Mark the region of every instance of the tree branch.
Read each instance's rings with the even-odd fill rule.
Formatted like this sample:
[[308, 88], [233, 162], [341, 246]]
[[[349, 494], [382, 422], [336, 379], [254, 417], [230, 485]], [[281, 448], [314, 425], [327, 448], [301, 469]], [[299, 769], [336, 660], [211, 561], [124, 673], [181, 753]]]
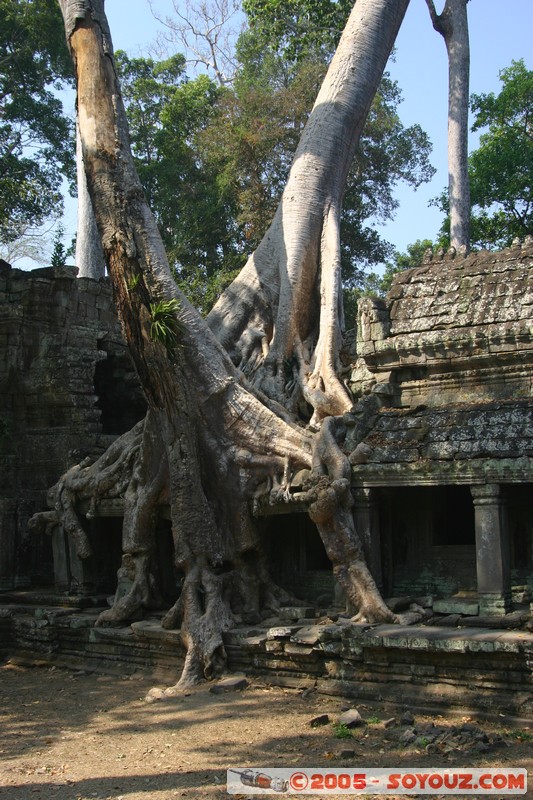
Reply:
[[439, 33], [444, 36], [444, 30], [442, 22], [442, 15], [438, 14], [435, 7], [434, 0], [426, 0], [426, 4], [429, 12], [434, 29]]

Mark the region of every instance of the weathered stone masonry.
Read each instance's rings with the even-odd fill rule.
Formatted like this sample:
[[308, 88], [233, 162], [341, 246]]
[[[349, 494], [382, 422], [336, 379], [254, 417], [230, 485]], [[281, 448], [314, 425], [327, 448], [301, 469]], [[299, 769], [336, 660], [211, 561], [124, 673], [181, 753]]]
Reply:
[[[447, 596], [458, 592], [475, 594], [471, 607], [491, 614], [509, 610], [513, 586], [527, 598], [532, 582], [533, 522], [528, 510], [533, 478], [533, 429], [532, 242], [527, 241], [501, 253], [480, 252], [467, 257], [430, 255], [422, 267], [397, 275], [387, 298], [361, 300], [358, 319], [356, 353], [348, 378], [357, 401], [354, 413], [347, 416], [349, 433], [346, 444], [353, 466], [355, 516], [373, 573], [387, 596], [405, 593]], [[75, 280], [75, 269], [23, 272], [5, 267], [0, 271], [1, 337], [0, 385], [2, 489], [0, 495], [0, 588], [11, 588], [52, 578], [50, 542], [29, 539], [25, 522], [35, 511], [44, 509], [46, 492], [66, 469], [86, 456], [102, 452], [114, 436], [128, 429], [143, 414], [144, 406], [113, 310], [107, 281]], [[327, 560], [306, 516], [292, 514], [299, 506], [290, 504], [268, 519], [264, 535], [273, 543], [274, 573], [310, 599], [332, 600]], [[96, 581], [76, 559], [59, 533], [54, 537], [56, 589], [94, 591]], [[103, 551], [100, 566], [112, 578], [117, 559], [106, 559], [105, 548], [119, 547], [121, 508], [101, 509], [107, 523], [99, 522]]]
[[381, 547], [380, 573], [376, 576], [389, 592], [430, 591], [434, 593], [473, 592], [481, 613], [502, 613], [510, 608], [513, 586], [526, 597], [533, 586], [533, 525], [530, 508], [533, 479], [533, 242], [530, 238], [500, 253], [478, 252], [465, 257], [429, 253], [423, 266], [397, 275], [386, 300], [364, 299], [359, 305], [357, 359], [351, 375], [353, 391], [360, 400], [349, 438], [356, 496], [378, 507], [381, 526], [374, 521], [373, 558]]
[[[533, 635], [525, 630], [507, 630], [526, 625], [533, 584], [533, 518], [530, 512], [533, 483], [533, 330], [532, 241], [499, 253], [477, 253], [466, 258], [435, 255], [420, 268], [398, 275], [386, 300], [361, 300], [356, 348], [347, 376], [357, 401], [353, 413], [346, 416], [348, 435], [345, 446], [353, 467], [354, 514], [372, 572], [387, 597], [402, 595], [400, 610], [413, 600], [426, 608], [427, 624], [415, 627], [354, 625], [341, 616], [324, 617], [324, 608], [335, 602], [330, 566], [316, 531], [298, 500], [299, 482], [294, 479], [292, 501], [284, 506], [257, 509], [276, 579], [312, 602], [314, 608], [282, 609], [278, 618], [227, 632], [225, 642], [230, 668], [264, 674], [269, 681], [291, 686], [314, 685], [323, 692], [433, 706], [490, 709], [497, 705], [520, 717], [530, 715]], [[102, 451], [112, 439], [142, 417], [145, 408], [113, 311], [108, 283], [75, 279], [75, 270], [23, 272], [2, 268], [0, 278], [2, 296], [0, 382], [2, 488], [0, 492], [0, 589], [55, 583], [56, 596], [33, 593], [34, 605], [19, 605], [21, 593], [0, 608], [0, 652], [71, 666], [131, 672], [143, 668], [171, 681], [178, 674], [183, 654], [178, 631], [163, 631], [158, 615], [119, 629], [95, 628], [97, 593], [113, 593], [120, 556], [121, 501], [100, 500], [97, 519], [87, 522], [96, 554], [91, 565], [78, 560], [59, 528], [50, 541], [26, 533], [26, 519], [45, 508], [47, 490], [69, 466]], [[171, 565], [168, 529], [158, 545], [167, 542], [161, 560]]]
[[49, 268], [26, 272], [11, 268], [3, 262], [0, 272], [0, 590], [53, 582], [51, 541], [47, 538], [28, 534], [27, 521], [33, 514], [46, 508], [46, 492], [67, 469], [87, 456], [102, 452], [118, 434], [129, 428], [143, 415], [144, 405], [113, 308], [110, 289], [106, 281], [77, 279], [74, 267], [56, 270]]

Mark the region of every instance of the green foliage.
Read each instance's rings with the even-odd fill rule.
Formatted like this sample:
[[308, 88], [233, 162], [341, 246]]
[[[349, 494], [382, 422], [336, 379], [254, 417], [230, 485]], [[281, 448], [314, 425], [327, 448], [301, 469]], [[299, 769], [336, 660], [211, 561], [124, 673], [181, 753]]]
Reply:
[[219, 177], [220, 183], [233, 199], [235, 212], [235, 250], [251, 252], [258, 245], [272, 219], [287, 179], [293, 155], [325, 70], [323, 65], [307, 62], [289, 76], [277, 61], [267, 59], [264, 65], [254, 64], [250, 73], [244, 65], [237, 77], [233, 91], [226, 91], [219, 101], [218, 112], [202, 135], [201, 144], [206, 158]]
[[178, 300], [173, 298], [167, 301], [158, 301], [154, 303], [150, 303], [149, 309], [151, 322], [150, 327], [150, 338], [166, 347], [167, 353], [171, 356], [179, 345], [179, 340], [183, 333], [184, 329], [182, 324], [176, 316], [180, 308], [180, 304]]
[[27, 224], [38, 225], [50, 216], [56, 216], [62, 207], [60, 187], [63, 175], [73, 176], [73, 141], [70, 124], [63, 112], [62, 104], [52, 91], [73, 80], [71, 62], [66, 48], [63, 22], [56, 0], [0, 0], [0, 242], [7, 242], [17, 237], [17, 232]]
[[138, 274], [134, 274], [128, 281], [127, 284], [128, 292], [132, 292], [136, 289], [140, 282], [140, 277], [141, 279], [140, 273], [136, 273]]
[[243, 7], [248, 16], [251, 27], [257, 30], [265, 42], [269, 42], [285, 59], [298, 61], [308, 57], [318, 55], [323, 58], [331, 55], [334, 51], [353, 5], [353, 0], [243, 0]]
[[67, 252], [63, 244], [64, 229], [61, 224], [57, 229], [56, 233], [54, 237], [53, 250], [51, 260], [51, 266], [54, 268], [62, 268], [66, 266]]
[[391, 259], [386, 262], [383, 274], [371, 272], [365, 274], [358, 285], [345, 285], [343, 292], [344, 315], [347, 329], [353, 327], [357, 318], [357, 304], [360, 298], [365, 296], [382, 297], [389, 291], [395, 274], [401, 271], [421, 266], [426, 250], [435, 246], [428, 238], [408, 245], [406, 253], [394, 252]]
[[367, 724], [378, 724], [382, 721], [380, 719], [377, 715], [373, 715], [373, 716], [368, 717], [366, 721]]
[[434, 246], [432, 241], [428, 239], [422, 239], [408, 245], [406, 253], [395, 252], [391, 261], [387, 262], [385, 266], [385, 270], [380, 285], [380, 293], [384, 294], [390, 289], [394, 275], [398, 272], [421, 266], [425, 252]]
[[[295, 150], [327, 68], [325, 59], [315, 53], [292, 63], [270, 45], [253, 28], [241, 36], [237, 47], [241, 67], [236, 77], [234, 90], [225, 94], [219, 104], [219, 111], [206, 129], [202, 140], [209, 158], [236, 202], [238, 230], [246, 239], [240, 245], [251, 251], [257, 246], [271, 221], [286, 182]], [[364, 271], [369, 265], [381, 263], [392, 254], [392, 246], [379, 237], [378, 233], [367, 224], [368, 220], [383, 222], [392, 218], [397, 206], [394, 196], [395, 184], [402, 179], [416, 187], [432, 176], [434, 171], [429, 162], [430, 144], [425, 133], [416, 125], [405, 130], [396, 111], [402, 97], [397, 85], [385, 76], [372, 106], [350, 174], [345, 194], [341, 226], [343, 280], [350, 286], [361, 286]]]
[[[479, 147], [471, 153], [469, 160], [469, 174], [472, 209], [471, 218], [471, 244], [473, 248], [500, 249], [510, 245], [515, 237], [523, 238], [533, 234], [533, 126], [531, 110], [533, 106], [533, 71], [527, 70], [521, 59], [500, 71], [499, 76], [502, 82], [502, 90], [498, 95], [490, 94], [473, 95], [471, 99], [471, 109], [475, 116], [472, 130], [489, 129], [481, 135]], [[446, 215], [440, 231], [441, 243], [446, 248], [449, 244], [449, 209], [446, 191], [432, 202]]]
[[492, 94], [472, 95], [471, 106], [475, 119], [472, 130], [489, 129], [480, 136], [480, 147], [472, 153], [469, 163], [472, 203], [475, 210], [472, 222], [473, 243], [480, 245], [500, 247], [509, 245], [515, 236], [522, 237], [533, 232], [533, 71], [527, 70], [524, 61], [520, 60], [498, 73], [503, 86], [499, 95]]
[[[117, 59], [131, 132], [132, 147], [141, 181], [157, 220], [178, 283], [194, 305], [205, 313], [262, 238], [272, 219], [286, 182], [295, 150], [326, 71], [327, 63], [340, 35], [352, 3], [347, 0], [292, 0], [288, 2], [245, 2], [252, 26], [238, 40], [237, 57], [239, 64], [233, 87], [220, 89], [204, 75], [189, 81], [184, 72], [184, 58], [179, 55], [161, 62], [143, 58], [134, 60], [119, 51]], [[365, 268], [391, 257], [392, 247], [367, 225], [370, 218], [380, 223], [393, 217], [396, 207], [393, 192], [398, 179], [417, 186], [434, 172], [429, 163], [430, 141], [417, 125], [405, 130], [396, 111], [401, 99], [397, 85], [385, 77], [371, 111], [346, 192], [342, 222], [343, 276], [348, 287], [361, 288]]]
[[528, 730], [512, 730], [508, 731], [506, 735], [510, 738], [512, 738], [522, 742], [533, 742], [533, 733]]
[[334, 734], [335, 738], [340, 739], [346, 739], [352, 737], [352, 733], [348, 727], [344, 724], [338, 723], [333, 726], [334, 730]]
[[239, 272], [239, 269], [227, 270], [223, 267], [209, 276], [205, 270], [200, 267], [195, 268], [189, 268], [184, 276], [177, 276], [177, 284], [190, 301], [203, 315], [207, 314], [225, 289], [232, 282]]
[[117, 61], [130, 129], [132, 148], [138, 172], [150, 205], [156, 217], [169, 260], [181, 285], [195, 284], [199, 272], [209, 280], [232, 259], [234, 222], [232, 204], [225, 187], [204, 156], [199, 140], [204, 129], [215, 112], [219, 89], [204, 75], [188, 81], [184, 71], [184, 58], [180, 54], [159, 63], [147, 58], [130, 59], [125, 53], [118, 51]]
[[382, 263], [393, 256], [393, 247], [366, 224], [369, 219], [374, 223], [383, 223], [394, 218], [398, 203], [394, 196], [395, 185], [401, 180], [414, 188], [431, 179], [435, 171], [429, 160], [431, 145], [427, 136], [418, 124], [404, 129], [398, 114], [398, 107], [401, 102], [401, 93], [396, 82], [391, 81], [385, 73], [371, 108], [355, 157], [344, 196], [341, 226], [343, 280], [349, 285], [362, 286], [364, 282], [363, 271], [373, 265]]

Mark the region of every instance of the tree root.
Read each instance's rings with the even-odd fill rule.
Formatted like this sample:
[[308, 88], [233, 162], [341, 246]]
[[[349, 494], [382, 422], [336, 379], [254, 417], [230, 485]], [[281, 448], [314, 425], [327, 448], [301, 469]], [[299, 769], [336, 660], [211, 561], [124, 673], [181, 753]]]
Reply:
[[[143, 552], [132, 554], [124, 554], [122, 566], [118, 573], [119, 579], [119, 585], [113, 606], [100, 614], [95, 623], [95, 627], [106, 627], [119, 626], [131, 621], [136, 617], [140, 616], [144, 610], [158, 604], [152, 599], [158, 596], [158, 590], [153, 576], [150, 570], [151, 552]], [[131, 587], [124, 596], [120, 596], [120, 578], [126, 578], [132, 581]]]
[[309, 515], [316, 524], [328, 555], [333, 565], [334, 573], [352, 607], [356, 610], [354, 621], [376, 622], [396, 622], [397, 618], [386, 605], [366, 564], [363, 548], [355, 528], [352, 510], [353, 501], [351, 495], [351, 471], [348, 459], [341, 450], [338, 443], [346, 435], [342, 418], [327, 418], [316, 437], [313, 453], [313, 471], [308, 485], [304, 487], [309, 503]]

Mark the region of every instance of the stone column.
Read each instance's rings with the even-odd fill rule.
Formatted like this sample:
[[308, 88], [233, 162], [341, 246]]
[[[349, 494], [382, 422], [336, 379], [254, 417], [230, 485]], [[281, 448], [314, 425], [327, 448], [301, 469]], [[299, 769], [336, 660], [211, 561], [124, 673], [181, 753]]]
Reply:
[[60, 593], [68, 593], [70, 589], [70, 564], [68, 538], [63, 526], [58, 525], [54, 527], [52, 534], [52, 544], [55, 590]]
[[16, 538], [17, 534], [16, 527], [16, 515], [17, 505], [14, 499], [8, 497], [0, 498], [0, 590], [9, 590], [15, 588], [15, 562]]
[[381, 556], [381, 546], [378, 507], [375, 495], [375, 491], [369, 488], [357, 488], [353, 490], [354, 504], [354, 518], [356, 530], [362, 543], [367, 564], [378, 588], [382, 591], [383, 587], [383, 578]]
[[62, 526], [58, 525], [53, 529], [52, 538], [55, 588], [57, 592], [82, 596], [95, 593], [95, 574], [94, 557], [92, 556], [87, 559], [82, 559], [78, 556], [73, 542]]
[[510, 553], [508, 528], [505, 502], [502, 498], [499, 484], [485, 484], [471, 487], [475, 514], [476, 560], [480, 615], [503, 615], [509, 610], [511, 599]]
[[70, 576], [70, 593], [74, 595], [82, 596], [94, 594], [96, 589], [94, 555], [82, 560], [78, 555], [73, 540], [67, 536], [68, 541]]

